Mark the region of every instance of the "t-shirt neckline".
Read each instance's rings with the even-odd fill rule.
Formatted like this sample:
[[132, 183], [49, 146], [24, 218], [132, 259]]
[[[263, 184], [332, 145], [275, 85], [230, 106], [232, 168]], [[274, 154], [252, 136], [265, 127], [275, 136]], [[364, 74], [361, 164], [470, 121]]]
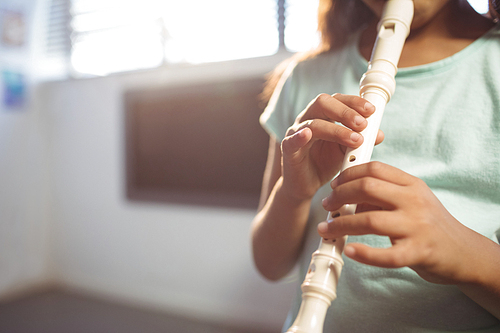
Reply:
[[[398, 78], [408, 76], [412, 76], [424, 74], [428, 75], [445, 71], [455, 66], [458, 62], [474, 53], [481, 48], [484, 43], [493, 36], [500, 33], [500, 23], [498, 23], [482, 36], [463, 49], [451, 56], [431, 63], [410, 67], [399, 68], [396, 77]], [[362, 74], [365, 72], [369, 63], [361, 54], [358, 47], [361, 32], [358, 32], [351, 41], [349, 46], [353, 61]]]

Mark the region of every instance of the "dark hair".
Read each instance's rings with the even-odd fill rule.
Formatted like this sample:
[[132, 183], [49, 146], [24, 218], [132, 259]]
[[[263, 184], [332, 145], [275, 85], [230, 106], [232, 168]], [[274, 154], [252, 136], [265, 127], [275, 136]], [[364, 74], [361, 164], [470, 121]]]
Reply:
[[[301, 61], [315, 56], [324, 53], [336, 50], [342, 48], [347, 42], [350, 36], [372, 21], [375, 17], [372, 11], [366, 6], [362, 0], [319, 0], [318, 15], [318, 30], [320, 34], [320, 45], [315, 49], [307, 52], [299, 53], [277, 66], [276, 68], [269, 76], [262, 95], [263, 101], [267, 102], [272, 94], [281, 76], [288, 64], [294, 61]], [[496, 21], [500, 20], [500, 0], [489, 0], [489, 17]]]
[[362, 28], [368, 23], [374, 19], [374, 13], [360, 0], [320, 0], [318, 10], [318, 30], [321, 37], [321, 41], [318, 49], [322, 52], [326, 52], [338, 49], [344, 46], [351, 35]]
[[496, 21], [500, 20], [500, 0], [490, 0], [489, 3], [489, 13], [494, 20]]

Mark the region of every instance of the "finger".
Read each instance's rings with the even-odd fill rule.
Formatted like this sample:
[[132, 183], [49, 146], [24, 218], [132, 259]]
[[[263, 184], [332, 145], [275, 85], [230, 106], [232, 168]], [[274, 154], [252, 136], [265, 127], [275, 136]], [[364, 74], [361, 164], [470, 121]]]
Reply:
[[394, 217], [394, 213], [383, 211], [373, 211], [356, 214], [337, 217], [329, 222], [323, 222], [318, 225], [318, 232], [321, 237], [330, 239], [333, 238], [338, 238], [347, 235], [366, 235], [370, 234], [374, 235], [387, 236], [393, 238], [401, 238], [406, 236], [408, 232], [406, 224], [399, 219]]
[[310, 129], [312, 136], [312, 140], [322, 140], [341, 144], [352, 148], [359, 147], [363, 141], [362, 135], [343, 126], [321, 119], [315, 119], [311, 120], [308, 120], [301, 123], [290, 128], [288, 134], [301, 131], [305, 128]]
[[399, 169], [380, 162], [371, 162], [351, 167], [345, 170], [331, 182], [332, 189], [338, 186], [363, 177], [369, 177], [381, 180], [402, 186], [407, 186], [412, 184], [416, 181], [415, 177]]
[[331, 96], [338, 100], [344, 104], [347, 105], [365, 117], [369, 116], [375, 112], [375, 106], [365, 99], [355, 95], [348, 95], [337, 93]]
[[324, 208], [329, 211], [336, 211], [346, 204], [367, 204], [379, 207], [385, 210], [392, 210], [399, 206], [402, 199], [406, 197], [406, 188], [394, 183], [370, 177], [366, 177], [357, 179], [332, 187], [332, 191], [322, 202]]
[[416, 264], [418, 254], [404, 246], [395, 245], [389, 248], [374, 248], [363, 244], [355, 243], [350, 243], [344, 248], [344, 252], [347, 257], [364, 264], [385, 268], [399, 268], [409, 266]]
[[377, 145], [381, 143], [382, 143], [385, 138], [385, 135], [383, 131], [381, 130], [379, 130], [377, 134], [377, 139], [376, 137], [375, 145]]
[[[385, 133], [384, 135], [383, 131], [379, 130], [377, 134], [376, 141], [375, 140], [375, 145], [377, 145], [383, 142], [383, 141], [385, 137]], [[345, 153], [346, 151], [346, 147], [345, 146], [341, 146], [342, 153], [346, 154]]]
[[282, 141], [281, 146], [282, 153], [284, 157], [297, 155], [300, 151], [300, 149], [304, 147], [309, 143], [312, 138], [312, 131], [306, 127], [301, 130], [287, 137]]
[[[320, 119], [327, 120], [331, 122], [338, 122], [355, 131], [359, 132], [366, 128], [367, 122], [365, 118], [372, 114], [374, 109], [373, 105], [357, 96], [341, 95], [336, 95], [332, 96], [325, 94], [319, 94], [309, 105], [298, 118], [299, 122], [312, 119]], [[347, 101], [351, 104], [346, 104], [342, 101]]]

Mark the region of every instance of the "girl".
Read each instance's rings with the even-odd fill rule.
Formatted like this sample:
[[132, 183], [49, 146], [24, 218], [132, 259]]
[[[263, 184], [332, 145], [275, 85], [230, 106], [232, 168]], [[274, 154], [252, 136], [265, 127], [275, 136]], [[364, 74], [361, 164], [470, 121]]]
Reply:
[[[375, 108], [357, 95], [359, 79], [365, 71], [376, 36], [376, 26], [384, 5], [385, 0], [320, 0], [319, 27], [323, 42], [314, 53], [292, 61], [281, 74], [268, 106], [260, 120], [270, 135], [269, 156], [263, 183], [261, 202], [252, 230], [254, 260], [259, 271], [270, 280], [282, 279], [299, 262], [301, 283], [320, 236], [327, 238], [350, 236], [344, 252], [345, 265], [339, 281], [337, 298], [330, 308], [325, 321], [325, 332], [500, 332], [500, 323], [500, 148], [500, 47], [499, 0], [490, 0], [490, 13], [487, 17], [477, 14], [465, 0], [414, 0], [415, 13], [410, 33], [400, 59], [396, 92], [387, 106], [379, 135], [372, 159], [376, 161], [348, 169], [328, 183], [338, 174], [346, 147], [358, 147], [364, 141], [360, 133]], [[347, 203], [358, 203], [357, 215], [340, 217], [329, 223], [323, 222], [327, 210], [335, 210]], [[284, 329], [288, 328], [299, 310], [301, 293], [299, 288]]]

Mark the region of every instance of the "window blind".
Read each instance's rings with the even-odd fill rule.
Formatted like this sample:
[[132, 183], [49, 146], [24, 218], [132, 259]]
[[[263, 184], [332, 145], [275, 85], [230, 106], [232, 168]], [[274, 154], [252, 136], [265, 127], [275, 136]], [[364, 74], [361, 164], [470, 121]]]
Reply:
[[51, 0], [47, 2], [47, 9], [44, 17], [46, 17], [45, 32], [44, 56], [50, 58], [56, 57], [57, 58], [66, 58], [70, 56], [71, 50], [71, 41], [70, 37], [71, 33], [70, 26], [71, 19], [70, 10], [70, 4], [68, 0]]

